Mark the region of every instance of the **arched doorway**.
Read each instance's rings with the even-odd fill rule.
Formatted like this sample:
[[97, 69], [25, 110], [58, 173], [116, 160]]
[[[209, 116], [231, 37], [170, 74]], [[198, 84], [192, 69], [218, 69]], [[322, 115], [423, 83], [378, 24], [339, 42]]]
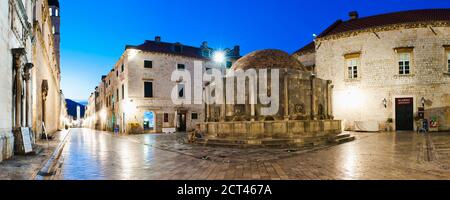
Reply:
[[143, 125], [144, 131], [151, 131], [155, 130], [155, 117], [154, 112], [150, 111], [144, 113]]

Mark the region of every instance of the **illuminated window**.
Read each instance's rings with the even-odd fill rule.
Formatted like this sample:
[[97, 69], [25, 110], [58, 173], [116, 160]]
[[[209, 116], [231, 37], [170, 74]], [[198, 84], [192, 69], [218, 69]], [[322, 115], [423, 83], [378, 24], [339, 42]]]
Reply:
[[59, 16], [59, 10], [57, 9], [55, 9], [55, 16]]
[[53, 10], [54, 9], [50, 8], [49, 9], [50, 16], [53, 16]]
[[347, 78], [350, 79], [357, 79], [358, 77], [358, 72], [359, 58], [350, 58], [346, 60], [347, 64]]
[[411, 53], [409, 52], [402, 52], [404, 53], [399, 53], [399, 74], [401, 75], [405, 75], [410, 74]]
[[52, 26], [52, 34], [55, 34], [55, 28], [56, 27]]

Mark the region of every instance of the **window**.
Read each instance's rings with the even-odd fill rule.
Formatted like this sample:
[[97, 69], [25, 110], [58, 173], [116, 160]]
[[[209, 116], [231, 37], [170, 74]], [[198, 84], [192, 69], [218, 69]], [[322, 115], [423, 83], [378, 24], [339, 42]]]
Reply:
[[163, 119], [165, 123], [169, 122], [169, 114], [168, 113], [164, 113], [164, 117], [163, 118], [165, 119]]
[[59, 16], [59, 10], [57, 9], [55, 9], [55, 16]]
[[183, 84], [178, 84], [178, 94], [179, 98], [184, 98], [185, 94], [185, 85]]
[[197, 120], [198, 118], [198, 113], [193, 112], [192, 114], [191, 112], [191, 119], [193, 120]]
[[53, 12], [52, 8], [49, 8], [50, 17], [51, 16], [53, 16]]
[[121, 67], [121, 72], [125, 71], [124, 70], [124, 64], [122, 64]]
[[447, 72], [450, 73], [450, 49], [447, 53]]
[[229, 70], [232, 66], [232, 62], [231, 61], [227, 61], [226, 64], [226, 66]]
[[144, 97], [147, 98], [152, 98], [153, 96], [153, 82], [144, 82]]
[[56, 27], [52, 26], [52, 34], [55, 34], [55, 28]]
[[358, 70], [359, 58], [350, 58], [352, 59], [347, 59], [347, 69], [348, 79], [357, 79], [358, 77]]
[[410, 63], [411, 53], [407, 52], [402, 52], [404, 53], [399, 53], [399, 74], [401, 75], [405, 75], [410, 74]]
[[118, 103], [119, 101], [119, 89], [116, 89], [116, 99]]
[[144, 61], [144, 68], [153, 68], [153, 62], [148, 60]]
[[124, 98], [125, 93], [124, 88], [124, 84], [122, 84], [122, 101]]
[[183, 64], [178, 64], [177, 67], [178, 70], [185, 70], [185, 65]]

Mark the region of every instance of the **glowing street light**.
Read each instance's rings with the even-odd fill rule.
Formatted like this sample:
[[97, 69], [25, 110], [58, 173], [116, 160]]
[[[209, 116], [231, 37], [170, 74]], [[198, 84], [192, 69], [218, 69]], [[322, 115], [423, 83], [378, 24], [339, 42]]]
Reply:
[[213, 61], [219, 63], [224, 63], [226, 59], [225, 57], [225, 53], [222, 51], [216, 51], [213, 56]]

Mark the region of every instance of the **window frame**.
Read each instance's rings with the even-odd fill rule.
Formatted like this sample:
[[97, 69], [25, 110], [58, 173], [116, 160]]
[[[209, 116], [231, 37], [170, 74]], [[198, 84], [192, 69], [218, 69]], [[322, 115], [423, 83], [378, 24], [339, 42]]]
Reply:
[[411, 59], [411, 52], [399, 52], [398, 54], [399, 72], [398, 74], [401, 75], [410, 75], [411, 73]]
[[[192, 112], [191, 115], [191, 120], [198, 120], [199, 118], [199, 116], [197, 112]], [[194, 117], [195, 114], [196, 117]]]
[[359, 52], [355, 53], [352, 53], [344, 55], [345, 61], [345, 79], [348, 80], [359, 80], [361, 77], [361, 53]]
[[[176, 69], [182, 71], [186, 70], [186, 65], [181, 63], [178, 63], [176, 67]], [[181, 68], [180, 70], [180, 66], [183, 66], [182, 70]]]
[[163, 122], [165, 123], [169, 123], [169, 113], [163, 113]]
[[[153, 61], [151, 60], [144, 60], [144, 68], [147, 69], [152, 69], [153, 67]], [[148, 63], [150, 63], [150, 66], [147, 66]]]
[[[150, 80], [146, 80], [145, 82], [144, 80], [144, 98], [154, 98], [154, 89], [153, 91], [154, 87], [154, 82]], [[146, 87], [148, 82], [149, 83], [151, 84], [151, 93], [148, 97], [147, 95], [147, 92]]]

